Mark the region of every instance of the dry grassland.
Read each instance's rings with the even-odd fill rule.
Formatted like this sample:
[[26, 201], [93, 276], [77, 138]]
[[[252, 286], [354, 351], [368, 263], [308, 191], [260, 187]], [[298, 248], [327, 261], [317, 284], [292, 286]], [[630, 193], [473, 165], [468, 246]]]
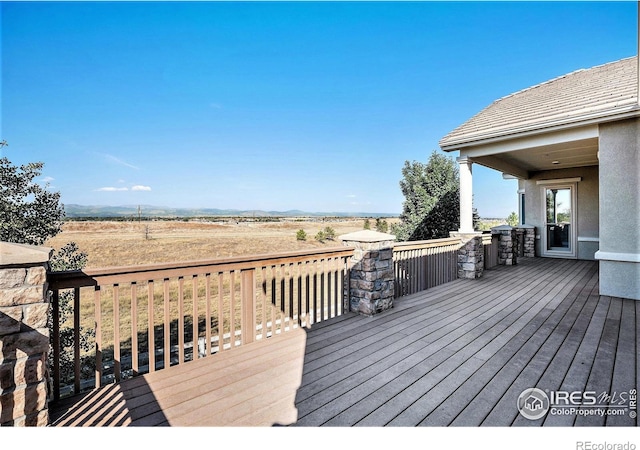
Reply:
[[[313, 238], [318, 232], [328, 226], [333, 228], [338, 236], [363, 229], [364, 218], [326, 221], [317, 220], [270, 222], [221, 222], [217, 223], [189, 221], [114, 222], [110, 221], [65, 222], [61, 233], [47, 242], [47, 246], [57, 249], [72, 241], [77, 243], [80, 249], [89, 255], [88, 268], [97, 268], [222, 258], [236, 256], [264, 254], [335, 246], [340, 245], [340, 241], [320, 243]], [[307, 233], [307, 241], [298, 241], [295, 234], [301, 228]], [[398, 219], [386, 219], [389, 224]]]

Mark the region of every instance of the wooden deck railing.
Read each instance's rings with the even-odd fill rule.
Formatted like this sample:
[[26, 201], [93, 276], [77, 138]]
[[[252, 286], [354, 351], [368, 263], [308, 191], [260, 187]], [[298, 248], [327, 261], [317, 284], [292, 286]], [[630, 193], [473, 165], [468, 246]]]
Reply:
[[[353, 249], [338, 248], [183, 263], [163, 264], [49, 273], [48, 279], [53, 305], [53, 367], [54, 399], [107, 383], [172, 366], [291, 330], [296, 327], [304, 327], [344, 313], [348, 292], [348, 266]], [[72, 308], [72, 317], [65, 323], [60, 323], [61, 308]], [[68, 347], [60, 338], [61, 327], [70, 331]]]
[[460, 238], [444, 238], [438, 239], [395, 243], [393, 251], [395, 282], [395, 298], [418, 292], [457, 279], [458, 250], [462, 244]]

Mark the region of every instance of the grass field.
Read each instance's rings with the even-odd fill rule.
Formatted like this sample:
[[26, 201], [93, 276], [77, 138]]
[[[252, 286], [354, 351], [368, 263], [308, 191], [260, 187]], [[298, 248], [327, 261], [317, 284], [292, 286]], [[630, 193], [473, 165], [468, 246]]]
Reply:
[[[337, 236], [364, 229], [364, 219], [351, 218], [342, 220], [283, 220], [279, 222], [246, 222], [226, 221], [222, 222], [172, 221], [123, 222], [109, 221], [69, 221], [64, 224], [63, 231], [44, 245], [57, 249], [69, 242], [76, 242], [81, 250], [87, 253], [89, 257], [87, 268], [96, 268], [180, 261], [187, 261], [269, 253], [327, 247], [340, 245], [340, 241], [320, 243], [314, 239], [315, 235], [326, 227], [334, 228]], [[307, 233], [307, 241], [298, 241], [295, 234], [301, 228]], [[390, 224], [398, 219], [385, 219]], [[376, 220], [371, 220], [372, 229]]]

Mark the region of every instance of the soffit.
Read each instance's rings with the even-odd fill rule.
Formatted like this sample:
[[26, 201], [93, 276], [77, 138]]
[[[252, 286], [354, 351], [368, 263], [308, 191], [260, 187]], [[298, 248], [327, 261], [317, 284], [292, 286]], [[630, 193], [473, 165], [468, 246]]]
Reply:
[[[472, 157], [474, 162], [488, 166], [509, 173], [508, 166], [514, 166], [528, 172], [533, 172], [566, 168], [598, 165], [598, 138], [593, 138], [563, 143], [559, 143], [501, 153], [496, 155]], [[502, 168], [493, 167], [498, 162], [504, 163]]]

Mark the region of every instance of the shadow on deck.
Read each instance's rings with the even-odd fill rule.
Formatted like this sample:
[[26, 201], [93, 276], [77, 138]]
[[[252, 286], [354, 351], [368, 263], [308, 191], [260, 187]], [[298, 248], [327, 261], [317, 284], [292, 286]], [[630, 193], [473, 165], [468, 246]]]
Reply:
[[[640, 338], [640, 302], [598, 295], [598, 271], [596, 262], [534, 258], [521, 260], [519, 266], [491, 269], [479, 280], [457, 280], [395, 301], [393, 309], [371, 318], [350, 314], [317, 324], [310, 330], [300, 329], [223, 353], [113, 385], [90, 393], [81, 402], [56, 405], [51, 414], [55, 426], [153, 426], [270, 426], [275, 425], [328, 426], [634, 426], [638, 424], [628, 396], [640, 384], [637, 352]], [[537, 420], [529, 420], [518, 412], [517, 403], [520, 393], [535, 386], [543, 391], [594, 392], [598, 396], [596, 408], [589, 406], [562, 405], [562, 415], [549, 412]]]

